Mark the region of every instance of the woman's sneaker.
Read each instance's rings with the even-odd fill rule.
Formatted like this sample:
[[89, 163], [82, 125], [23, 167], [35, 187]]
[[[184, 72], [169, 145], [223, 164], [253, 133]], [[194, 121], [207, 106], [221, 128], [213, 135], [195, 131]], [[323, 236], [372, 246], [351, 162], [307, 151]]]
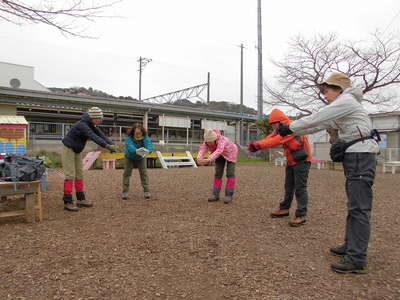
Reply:
[[218, 196], [214, 195], [212, 195], [209, 199], [208, 197], [208, 202], [215, 202], [220, 200]]
[[79, 209], [76, 204], [77, 203], [72, 202], [74, 203], [64, 203], [64, 210], [70, 211], [73, 212], [78, 212], [79, 210]]
[[84, 199], [86, 200], [78, 200], [77, 202], [77, 206], [79, 207], [83, 207], [88, 208], [93, 207], [93, 203], [88, 200]]
[[224, 200], [224, 204], [228, 204], [232, 202], [232, 196], [226, 196]]
[[144, 198], [146, 199], [150, 199], [151, 197], [151, 193], [149, 192], [144, 192]]
[[129, 199], [128, 194], [129, 193], [125, 192], [123, 193], [122, 194], [122, 200], [128, 200]]

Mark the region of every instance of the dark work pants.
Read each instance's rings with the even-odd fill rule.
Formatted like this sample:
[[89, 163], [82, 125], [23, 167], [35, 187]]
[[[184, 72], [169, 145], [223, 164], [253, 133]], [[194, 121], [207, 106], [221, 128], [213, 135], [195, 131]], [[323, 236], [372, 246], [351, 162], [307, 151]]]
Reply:
[[348, 200], [347, 204], [348, 212], [346, 223], [345, 239], [346, 251], [345, 260], [358, 266], [366, 266], [367, 262], [367, 251], [370, 235], [370, 219], [372, 207], [373, 194], [372, 189], [376, 171], [376, 153], [346, 153], [343, 162], [344, 173], [346, 178], [346, 192]]
[[227, 165], [226, 170], [226, 176], [227, 178], [231, 177], [235, 177], [235, 163], [233, 162], [227, 161], [222, 155], [218, 157], [215, 162], [215, 177], [218, 178], [222, 178], [223, 176], [225, 165]]
[[293, 166], [286, 166], [285, 185], [285, 195], [284, 199], [280, 204], [280, 209], [290, 209], [291, 205], [294, 195], [296, 195], [297, 205], [296, 214], [295, 212], [296, 217], [301, 217], [307, 215], [307, 209], [308, 199], [307, 184], [309, 172], [311, 164], [310, 162], [303, 162]]
[[134, 160], [126, 158], [125, 159], [125, 163], [122, 182], [123, 184], [123, 193], [128, 193], [129, 191], [130, 181], [133, 169], [136, 168], [139, 170], [140, 178], [144, 193], [145, 192], [149, 192], [149, 181], [147, 173], [147, 163], [146, 158], [140, 159], [142, 160]]

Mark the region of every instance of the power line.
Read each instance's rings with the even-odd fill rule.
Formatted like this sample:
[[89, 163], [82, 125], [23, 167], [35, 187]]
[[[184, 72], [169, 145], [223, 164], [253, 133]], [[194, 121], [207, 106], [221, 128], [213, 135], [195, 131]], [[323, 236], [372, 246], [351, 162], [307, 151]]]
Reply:
[[384, 30], [382, 34], [384, 34], [387, 30], [394, 22], [400, 14], [400, 9], [394, 17], [393, 17], [391, 21], [388, 25]]

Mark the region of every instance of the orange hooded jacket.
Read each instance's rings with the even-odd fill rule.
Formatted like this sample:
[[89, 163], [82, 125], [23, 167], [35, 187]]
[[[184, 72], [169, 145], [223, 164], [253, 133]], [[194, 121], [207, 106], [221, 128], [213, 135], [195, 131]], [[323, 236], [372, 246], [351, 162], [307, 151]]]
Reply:
[[[262, 140], [258, 141], [259, 148], [262, 149], [271, 148], [283, 145], [284, 150], [284, 154], [287, 160], [288, 165], [292, 166], [298, 164], [294, 160], [291, 153], [293, 151], [301, 149], [301, 143], [296, 139], [294, 135], [288, 135], [283, 137], [274, 131], [274, 132]], [[278, 122], [289, 124], [292, 122], [283, 112], [278, 109], [274, 109], [270, 115], [269, 124]], [[303, 135], [300, 137], [308, 154], [307, 161], [312, 161], [312, 154], [310, 145], [307, 137]]]

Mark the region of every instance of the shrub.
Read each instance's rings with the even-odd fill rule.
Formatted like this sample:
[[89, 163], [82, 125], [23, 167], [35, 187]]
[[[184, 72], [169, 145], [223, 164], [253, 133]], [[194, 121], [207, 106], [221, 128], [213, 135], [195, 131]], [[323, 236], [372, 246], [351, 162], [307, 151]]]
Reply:
[[43, 151], [33, 152], [29, 152], [28, 155], [32, 157], [37, 157], [44, 160], [44, 162], [47, 168], [61, 168], [62, 166], [61, 158], [61, 154], [57, 152], [50, 152], [42, 150]]

